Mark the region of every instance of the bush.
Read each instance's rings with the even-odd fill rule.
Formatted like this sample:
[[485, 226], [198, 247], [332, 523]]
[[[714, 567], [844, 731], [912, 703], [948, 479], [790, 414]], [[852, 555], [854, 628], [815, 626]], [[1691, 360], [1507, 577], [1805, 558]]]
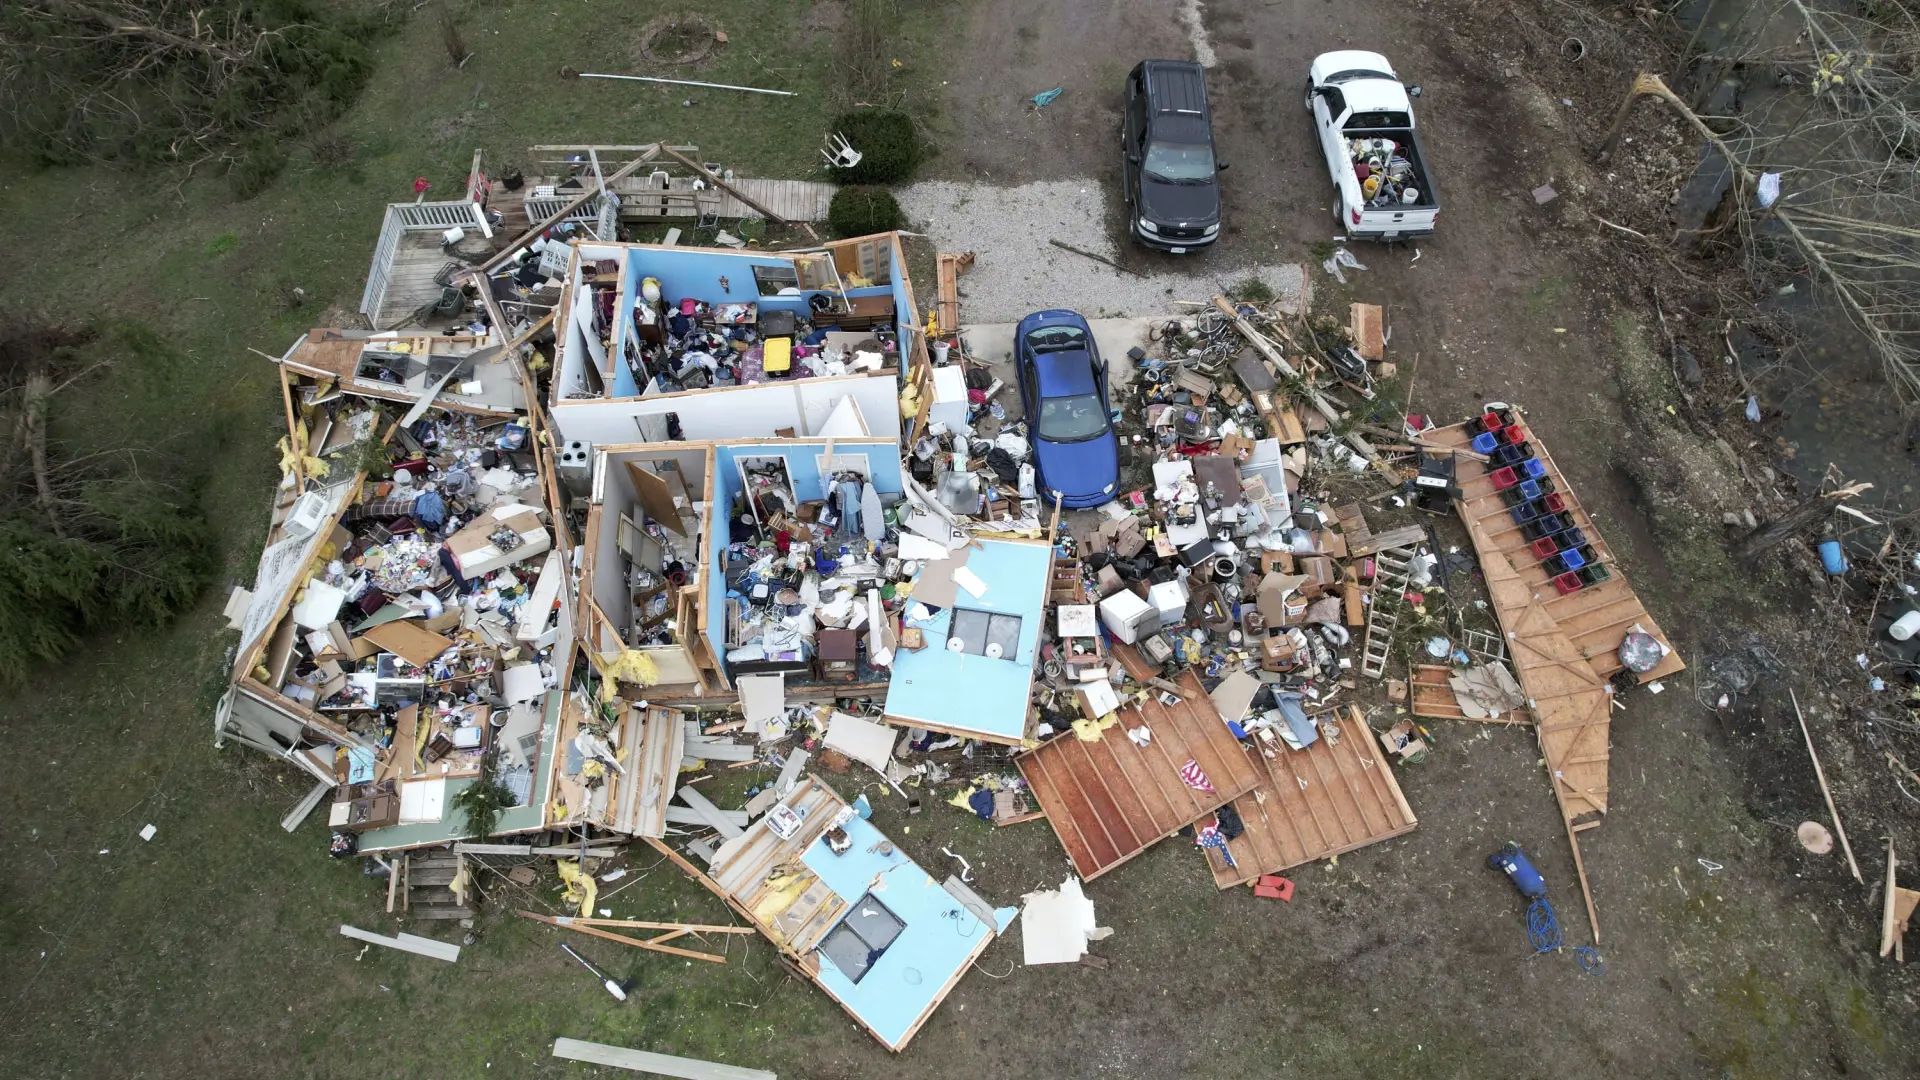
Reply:
[[904, 216], [894, 196], [884, 188], [869, 186], [853, 186], [840, 189], [833, 197], [829, 205], [828, 224], [841, 237], [853, 237], [897, 229], [903, 224]]
[[849, 144], [863, 155], [861, 162], [850, 168], [829, 168], [829, 173], [836, 182], [844, 184], [896, 184], [909, 179], [922, 159], [922, 147], [910, 117], [901, 112], [881, 109], [861, 109], [843, 115], [835, 121], [833, 132], [845, 137]]

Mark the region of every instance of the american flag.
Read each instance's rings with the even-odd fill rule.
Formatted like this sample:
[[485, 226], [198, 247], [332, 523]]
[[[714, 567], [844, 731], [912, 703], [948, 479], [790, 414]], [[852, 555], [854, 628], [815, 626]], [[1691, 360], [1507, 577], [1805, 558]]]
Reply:
[[1210, 794], [1215, 793], [1215, 789], [1202, 768], [1193, 758], [1179, 768], [1179, 774], [1184, 783], [1191, 788]]
[[1196, 836], [1196, 842], [1200, 847], [1218, 850], [1229, 868], [1237, 868], [1237, 864], [1229, 849], [1227, 839], [1221, 834], [1217, 821], [1199, 830]]

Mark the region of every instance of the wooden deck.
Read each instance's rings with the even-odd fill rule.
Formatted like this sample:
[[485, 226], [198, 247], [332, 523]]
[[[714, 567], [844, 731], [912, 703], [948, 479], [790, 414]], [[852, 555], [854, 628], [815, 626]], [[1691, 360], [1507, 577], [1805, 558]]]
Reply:
[[[624, 221], [673, 219], [692, 219], [707, 213], [724, 219], [760, 216], [758, 212], [739, 200], [733, 193], [707, 186], [695, 189], [696, 176], [667, 174], [664, 167], [656, 172], [639, 171], [617, 180], [610, 186], [621, 201], [620, 218]], [[837, 185], [817, 181], [748, 178], [731, 180], [731, 184], [749, 198], [791, 222], [824, 222]], [[525, 190], [530, 192], [534, 186], [559, 183], [563, 177], [551, 177], [529, 182]], [[568, 198], [569, 192], [559, 191], [557, 197]], [[591, 203], [586, 212], [591, 217]]]
[[[1556, 489], [1571, 501], [1568, 513], [1612, 575], [1612, 579], [1566, 595], [1558, 594], [1494, 488], [1486, 465], [1461, 458], [1457, 483], [1463, 494], [1458, 506], [1464, 518], [1481, 523], [1483, 539], [1504, 557], [1599, 676], [1609, 678], [1623, 669], [1617, 654], [1621, 642], [1635, 623], [1669, 646], [1667, 635], [1646, 611], [1600, 533], [1540, 439], [1538, 431], [1528, 424], [1529, 440]], [[1466, 449], [1470, 440], [1462, 424], [1434, 430], [1425, 437], [1427, 442]], [[1643, 683], [1684, 671], [1685, 665], [1677, 652], [1670, 652], [1659, 666], [1639, 677]], [[1487, 553], [1476, 551], [1484, 563]]]
[[[375, 318], [376, 329], [397, 329], [403, 322], [415, 328], [445, 322], [439, 317], [424, 323], [411, 319], [416, 312], [440, 299], [444, 288], [434, 280], [450, 263], [460, 263], [443, 247], [440, 233], [420, 231], [403, 233], [394, 252], [386, 290]], [[493, 250], [493, 242], [471, 232], [455, 249], [460, 255], [476, 260]]]
[[1269, 758], [1256, 748], [1244, 751], [1264, 772], [1260, 785], [1233, 801], [1246, 830], [1227, 846], [1237, 865], [1230, 867], [1218, 850], [1205, 850], [1217, 887], [1225, 889], [1311, 861], [1344, 853], [1412, 831], [1418, 823], [1371, 731], [1354, 706], [1342, 714], [1337, 711], [1320, 716], [1323, 737], [1301, 752], [1276, 742]]
[[[1066, 733], [1015, 759], [1080, 877], [1090, 880], [1119, 866], [1159, 840], [1211, 814], [1215, 809], [1249, 792], [1266, 778], [1225, 726], [1191, 669], [1179, 681], [1194, 697], [1166, 706], [1156, 697], [1119, 711], [1120, 722], [1091, 743]], [[1210, 794], [1186, 786], [1178, 772], [1189, 759], [1198, 762], [1216, 791]], [[1144, 724], [1153, 732], [1149, 746], [1141, 748], [1128, 739], [1127, 730]]]

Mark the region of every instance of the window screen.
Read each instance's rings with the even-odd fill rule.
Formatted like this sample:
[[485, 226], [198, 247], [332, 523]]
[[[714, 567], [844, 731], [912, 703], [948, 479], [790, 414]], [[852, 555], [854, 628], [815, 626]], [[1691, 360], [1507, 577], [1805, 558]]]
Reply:
[[753, 271], [759, 296], [776, 296], [785, 288], [798, 288], [800, 283], [797, 270], [791, 266], [773, 266], [755, 265]]

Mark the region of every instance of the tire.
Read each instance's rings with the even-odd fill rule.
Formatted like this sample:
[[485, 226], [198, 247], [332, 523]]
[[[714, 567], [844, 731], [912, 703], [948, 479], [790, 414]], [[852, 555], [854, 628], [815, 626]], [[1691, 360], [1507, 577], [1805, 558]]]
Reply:
[[1306, 88], [1304, 98], [1304, 106], [1306, 111], [1311, 115], [1313, 106], [1313, 85], [1310, 75], [1306, 81]]

